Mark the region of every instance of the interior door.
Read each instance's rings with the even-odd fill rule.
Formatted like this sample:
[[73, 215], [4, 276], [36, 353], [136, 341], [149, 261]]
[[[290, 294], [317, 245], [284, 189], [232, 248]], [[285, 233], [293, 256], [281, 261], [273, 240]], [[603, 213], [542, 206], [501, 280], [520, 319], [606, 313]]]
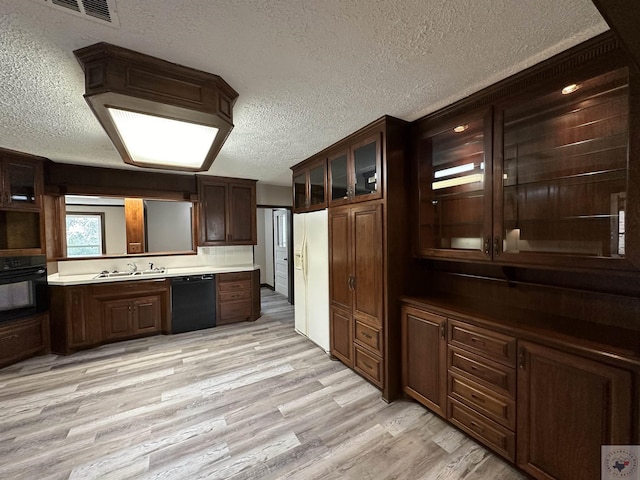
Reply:
[[289, 217], [289, 212], [286, 210], [273, 210], [273, 217], [274, 253], [274, 259], [275, 291], [285, 296], [289, 297], [289, 281], [288, 274], [289, 270], [288, 259]]

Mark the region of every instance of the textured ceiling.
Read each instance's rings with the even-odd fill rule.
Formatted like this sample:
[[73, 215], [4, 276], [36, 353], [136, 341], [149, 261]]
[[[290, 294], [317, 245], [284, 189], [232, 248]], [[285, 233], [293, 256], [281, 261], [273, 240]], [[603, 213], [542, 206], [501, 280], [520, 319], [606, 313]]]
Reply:
[[234, 109], [234, 129], [208, 174], [258, 179], [268, 184], [290, 184], [290, 167], [385, 114], [412, 121], [608, 29], [590, 0], [325, 0], [155, 0], [149, 1], [115, 0], [118, 23], [114, 26], [83, 18], [46, 6], [44, 0], [0, 0], [0, 146], [47, 157], [60, 162], [126, 168], [84, 100], [83, 74], [72, 50], [103, 41], [222, 76], [240, 95]]

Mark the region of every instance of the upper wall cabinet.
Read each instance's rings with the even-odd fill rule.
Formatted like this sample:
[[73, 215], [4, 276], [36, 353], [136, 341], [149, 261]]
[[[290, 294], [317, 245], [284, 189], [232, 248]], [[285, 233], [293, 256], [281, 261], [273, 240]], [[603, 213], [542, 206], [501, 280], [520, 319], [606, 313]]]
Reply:
[[326, 159], [323, 155], [322, 157], [315, 157], [293, 167], [293, 199], [294, 213], [298, 213], [319, 210], [327, 208], [327, 186]]
[[346, 146], [340, 148], [329, 154], [328, 162], [329, 192], [329, 206], [336, 206], [348, 203], [364, 201], [375, 199], [382, 197], [382, 182], [381, 155], [382, 133], [378, 132], [366, 136], [355, 138]]
[[637, 184], [640, 176], [638, 139], [639, 125], [631, 120], [640, 114], [638, 77], [626, 66], [626, 60], [615, 40], [605, 35], [594, 42], [593, 46], [551, 61], [492, 91], [436, 114], [419, 122], [414, 141], [414, 151], [417, 159], [419, 216], [415, 252], [426, 257], [492, 261], [506, 264], [547, 265], [570, 268], [640, 269], [640, 252], [638, 248], [640, 200]]
[[9, 155], [4, 155], [0, 153], [0, 177], [2, 182], [0, 192], [0, 206], [3, 208], [26, 210], [39, 210], [40, 206], [42, 189], [42, 163], [37, 160], [33, 160], [26, 158], [20, 158]]
[[42, 159], [15, 152], [0, 150], [0, 255], [20, 255], [41, 254], [43, 250], [43, 231], [40, 212], [43, 186], [43, 176]]
[[256, 218], [256, 181], [216, 177], [199, 178], [198, 182], [199, 210], [199, 246], [254, 245], [257, 241]]

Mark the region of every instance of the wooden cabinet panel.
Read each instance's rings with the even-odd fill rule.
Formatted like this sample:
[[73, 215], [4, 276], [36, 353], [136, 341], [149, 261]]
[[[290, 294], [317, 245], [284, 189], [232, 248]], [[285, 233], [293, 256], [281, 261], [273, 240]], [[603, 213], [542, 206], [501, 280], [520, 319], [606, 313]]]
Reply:
[[368, 348], [379, 355], [383, 355], [383, 343], [382, 328], [368, 325], [356, 320], [355, 323], [355, 341]]
[[353, 320], [351, 314], [341, 310], [332, 306], [330, 309], [330, 353], [342, 361], [348, 367], [353, 367]]
[[405, 305], [402, 308], [402, 363], [403, 389], [406, 394], [414, 398], [438, 414], [444, 417], [446, 413], [447, 383], [446, 346], [446, 318]]
[[227, 199], [227, 184], [222, 182], [200, 182], [198, 187], [201, 206], [200, 225], [200, 245], [213, 245], [226, 243], [227, 239], [227, 226], [226, 221]]
[[329, 215], [329, 232], [330, 300], [331, 304], [349, 311], [352, 309], [351, 270], [351, 243], [350, 214], [348, 209], [343, 209], [339, 210], [330, 210]]
[[217, 307], [216, 318], [216, 324], [220, 325], [244, 321], [253, 321], [260, 317], [259, 288], [259, 270], [255, 270], [248, 272], [237, 272], [220, 274], [216, 275], [216, 303]]
[[101, 309], [104, 332], [105, 339], [109, 340], [127, 337], [132, 335], [133, 331], [133, 325], [132, 304], [128, 298], [123, 300], [113, 300], [101, 302]]
[[516, 420], [515, 398], [511, 397], [503, 396], [468, 379], [450, 372], [448, 391], [451, 397], [467, 405], [474, 410], [499, 423], [511, 430], [515, 430]]
[[355, 344], [354, 349], [354, 370], [361, 374], [377, 386], [381, 388], [384, 380], [383, 376], [384, 374], [382, 366], [382, 361], [379, 356], [366, 351]]
[[383, 262], [382, 257], [382, 205], [378, 203], [373, 205], [368, 204], [352, 208], [352, 265], [351, 270], [353, 277], [352, 283], [353, 297], [353, 308], [354, 316], [377, 325], [382, 325]]
[[170, 308], [168, 280], [135, 281], [114, 282], [91, 285], [65, 286], [50, 286], [51, 341], [53, 352], [66, 355], [80, 349], [94, 347], [103, 343], [169, 331], [168, 317]]
[[493, 422], [453, 399], [449, 399], [448, 404], [448, 416], [451, 423], [457, 426], [490, 447], [494, 450], [513, 462], [515, 461], [516, 439], [515, 434], [511, 431]]
[[161, 328], [161, 298], [158, 296], [151, 296], [139, 299], [132, 300], [133, 320], [133, 334], [139, 334], [153, 332], [158, 332]]
[[515, 366], [516, 356], [516, 339], [512, 337], [507, 336], [461, 322], [451, 321], [449, 325], [450, 333], [450, 343], [471, 351], [482, 356], [510, 366]]
[[238, 185], [231, 183], [229, 185], [229, 210], [227, 220], [229, 226], [228, 231], [229, 236], [228, 241], [234, 244], [256, 244], [256, 209], [255, 184], [247, 185], [242, 184]]
[[256, 220], [256, 182], [251, 180], [210, 177], [205, 178], [199, 177], [198, 182], [200, 235], [199, 236], [199, 244], [204, 246], [235, 245], [249, 245], [256, 244], [257, 239]]
[[48, 340], [44, 323], [48, 323], [48, 315], [39, 315], [24, 319], [8, 322], [0, 326], [0, 367], [10, 364], [22, 359], [32, 356], [37, 353], [44, 352], [48, 349]]
[[632, 383], [630, 372], [529, 342], [519, 342], [520, 367], [518, 375], [518, 448], [517, 463], [519, 467], [537, 478], [546, 479], [580, 480], [600, 478], [600, 445], [622, 445], [634, 443], [632, 437], [633, 406], [631, 402]]
[[516, 393], [516, 371], [512, 368], [507, 368], [503, 365], [484, 358], [450, 345], [448, 351], [449, 360], [448, 365], [450, 371], [467, 377], [493, 390], [513, 397]]
[[127, 254], [143, 253], [145, 250], [145, 239], [144, 235], [145, 229], [144, 222], [145, 224], [144, 200], [141, 198], [124, 198], [124, 206], [127, 246]]

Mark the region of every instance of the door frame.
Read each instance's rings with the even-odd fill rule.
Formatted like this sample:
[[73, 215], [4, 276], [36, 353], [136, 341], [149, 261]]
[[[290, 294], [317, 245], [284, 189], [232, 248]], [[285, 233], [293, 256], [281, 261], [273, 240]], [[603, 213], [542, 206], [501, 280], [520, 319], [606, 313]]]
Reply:
[[[289, 221], [288, 236], [287, 240], [288, 244], [287, 250], [288, 266], [288, 301], [292, 306], [294, 303], [294, 285], [293, 278], [294, 274], [293, 267], [293, 261], [290, 260], [293, 258], [293, 206], [288, 206], [274, 205], [258, 204], [255, 209], [259, 208], [275, 210], [287, 210]], [[273, 238], [274, 228], [272, 224], [272, 230], [271, 234]], [[274, 290], [275, 288], [275, 277], [274, 279]], [[274, 266], [274, 276], [275, 274], [275, 264]]]

